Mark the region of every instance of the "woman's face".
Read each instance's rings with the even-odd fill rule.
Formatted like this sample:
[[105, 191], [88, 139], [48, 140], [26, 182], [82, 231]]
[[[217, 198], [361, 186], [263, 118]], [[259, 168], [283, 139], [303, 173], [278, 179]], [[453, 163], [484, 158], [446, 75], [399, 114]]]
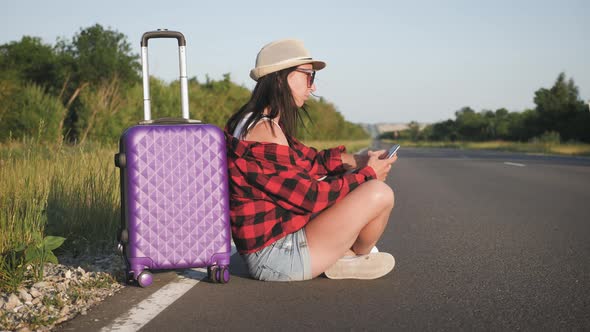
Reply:
[[288, 74], [287, 79], [292, 94], [297, 107], [302, 107], [305, 102], [309, 97], [310, 93], [315, 91], [316, 87], [313, 82], [312, 75], [315, 75], [312, 64], [305, 64], [297, 67], [295, 70]]

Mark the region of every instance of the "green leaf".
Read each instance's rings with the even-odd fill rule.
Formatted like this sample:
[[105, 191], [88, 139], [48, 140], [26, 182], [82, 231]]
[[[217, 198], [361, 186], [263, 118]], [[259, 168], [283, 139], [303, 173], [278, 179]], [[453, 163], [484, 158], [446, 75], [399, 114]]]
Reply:
[[25, 255], [25, 262], [28, 263], [35, 261], [40, 260], [42, 255], [42, 250], [39, 248], [33, 246], [26, 248]]
[[43, 245], [45, 249], [46, 250], [50, 251], [55, 249], [61, 246], [65, 240], [65, 238], [64, 237], [50, 236], [46, 236], [43, 241]]
[[47, 262], [55, 264], [58, 264], [58, 260], [56, 256], [50, 251], [49, 250], [46, 254], [46, 258], [45, 256], [46, 262]]

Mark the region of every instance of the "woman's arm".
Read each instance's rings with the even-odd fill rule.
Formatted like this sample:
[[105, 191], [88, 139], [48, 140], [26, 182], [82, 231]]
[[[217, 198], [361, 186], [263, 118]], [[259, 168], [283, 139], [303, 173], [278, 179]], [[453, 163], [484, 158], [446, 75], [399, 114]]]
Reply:
[[[255, 164], [242, 165], [241, 173], [246, 175], [248, 183], [264, 192], [278, 205], [287, 210], [298, 214], [317, 213], [322, 211], [344, 197], [361, 184], [369, 180], [379, 178], [372, 167], [366, 167], [351, 173], [336, 177], [329, 177], [321, 181], [312, 178], [308, 172], [295, 166], [279, 165], [275, 163], [259, 162]], [[254, 167], [259, 169], [254, 171]]]
[[341, 156], [342, 161], [346, 169], [354, 169], [366, 167], [369, 156], [366, 154], [356, 154], [342, 153]]

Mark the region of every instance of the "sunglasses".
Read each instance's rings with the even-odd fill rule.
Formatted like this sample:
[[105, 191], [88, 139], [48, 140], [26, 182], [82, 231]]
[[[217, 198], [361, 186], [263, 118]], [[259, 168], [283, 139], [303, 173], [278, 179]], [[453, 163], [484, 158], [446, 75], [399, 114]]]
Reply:
[[306, 69], [302, 69], [298, 68], [294, 70], [303, 73], [307, 75], [307, 87], [310, 88], [311, 88], [313, 84], [315, 79], [316, 71], [314, 70]]

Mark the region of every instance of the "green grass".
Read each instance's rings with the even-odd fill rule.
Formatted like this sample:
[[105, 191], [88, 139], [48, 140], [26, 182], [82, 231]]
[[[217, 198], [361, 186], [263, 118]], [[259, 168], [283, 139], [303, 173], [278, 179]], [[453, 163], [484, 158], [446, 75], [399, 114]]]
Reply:
[[[590, 144], [579, 143], [525, 142], [492, 141], [482, 142], [465, 142], [461, 141], [449, 142], [440, 142], [420, 141], [416, 142], [403, 140], [404, 141], [395, 141], [405, 147], [441, 148], [476, 149], [504, 151], [519, 152], [535, 154], [548, 154], [578, 156], [590, 156]], [[383, 140], [386, 142], [395, 142], [392, 140]]]
[[87, 145], [81, 147], [49, 146], [30, 141], [0, 144], [0, 254], [22, 245], [31, 243], [36, 235], [58, 235], [68, 238], [63, 246], [64, 250], [83, 251], [100, 250], [115, 245], [115, 236], [119, 223], [119, 194], [118, 175], [113, 163], [115, 148]]

